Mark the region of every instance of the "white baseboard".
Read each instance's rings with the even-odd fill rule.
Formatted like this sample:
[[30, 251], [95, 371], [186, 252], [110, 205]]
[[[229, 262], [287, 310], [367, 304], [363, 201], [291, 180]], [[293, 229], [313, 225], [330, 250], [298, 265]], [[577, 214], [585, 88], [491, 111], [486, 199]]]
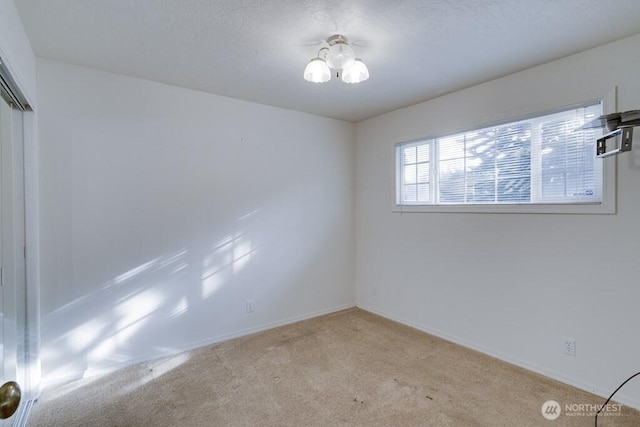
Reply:
[[[588, 392], [600, 396], [604, 399], [608, 398], [612, 391], [603, 388], [550, 370], [530, 362], [514, 358], [500, 353], [476, 343], [465, 340], [449, 334], [409, 320], [391, 314], [367, 305], [366, 304], [356, 303], [357, 307], [369, 312], [419, 330], [426, 333], [436, 336], [445, 340], [471, 349], [544, 376]], [[640, 410], [640, 400], [625, 395], [622, 390], [614, 396], [614, 401], [635, 409]]]
[[340, 305], [327, 309], [317, 311], [272, 322], [270, 322], [253, 327], [240, 330], [218, 336], [211, 339], [203, 340], [195, 343], [185, 350], [180, 351], [187, 351], [226, 341], [232, 339], [271, 329], [309, 319], [333, 313], [350, 308], [356, 307], [355, 303], [349, 303]]

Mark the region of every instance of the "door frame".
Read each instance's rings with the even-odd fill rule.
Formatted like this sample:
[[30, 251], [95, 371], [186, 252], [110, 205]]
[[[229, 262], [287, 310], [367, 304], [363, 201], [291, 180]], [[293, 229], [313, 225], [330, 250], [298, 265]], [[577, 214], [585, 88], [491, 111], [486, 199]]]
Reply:
[[[11, 141], [13, 146], [22, 146], [23, 150], [19, 163], [14, 160], [13, 168], [23, 172], [24, 195], [24, 237], [25, 273], [24, 290], [18, 293], [24, 300], [23, 307], [19, 307], [18, 336], [25, 339], [18, 344], [17, 360], [21, 373], [23, 402], [32, 402], [38, 398], [41, 392], [39, 299], [40, 295], [39, 260], [39, 209], [37, 124], [35, 100], [28, 98], [17, 73], [0, 47], [0, 84], [3, 88], [2, 95], [12, 107], [12, 124], [22, 128], [17, 132], [13, 132], [12, 137], [22, 137], [22, 144], [18, 141]], [[27, 416], [30, 405], [25, 405], [27, 409]]]

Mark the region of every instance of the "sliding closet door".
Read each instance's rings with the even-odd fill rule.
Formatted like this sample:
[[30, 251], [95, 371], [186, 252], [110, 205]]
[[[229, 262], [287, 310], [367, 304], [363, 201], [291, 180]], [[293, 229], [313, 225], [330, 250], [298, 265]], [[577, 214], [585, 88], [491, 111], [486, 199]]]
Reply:
[[24, 316], [26, 303], [25, 298], [25, 260], [24, 189], [22, 119], [22, 112], [12, 108], [2, 99], [0, 99], [0, 329], [2, 339], [0, 357], [0, 419], [0, 426], [11, 425], [11, 417], [15, 405], [19, 400], [19, 389], [16, 385], [23, 381], [24, 373], [19, 367], [19, 361], [24, 353]]

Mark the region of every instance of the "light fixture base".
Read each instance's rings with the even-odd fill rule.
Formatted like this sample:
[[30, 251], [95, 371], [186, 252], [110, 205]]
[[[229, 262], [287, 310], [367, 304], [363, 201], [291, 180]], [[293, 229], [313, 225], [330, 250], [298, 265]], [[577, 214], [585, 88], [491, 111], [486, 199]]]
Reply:
[[343, 36], [338, 34], [332, 36], [327, 39], [328, 46], [332, 46], [339, 43], [348, 44], [348, 40]]

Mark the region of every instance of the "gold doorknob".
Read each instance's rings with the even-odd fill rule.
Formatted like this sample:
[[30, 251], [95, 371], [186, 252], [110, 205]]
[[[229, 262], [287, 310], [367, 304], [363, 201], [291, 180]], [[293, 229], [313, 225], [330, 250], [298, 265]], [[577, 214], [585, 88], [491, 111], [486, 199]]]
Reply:
[[21, 391], [19, 386], [15, 381], [7, 382], [0, 387], [0, 419], [5, 419], [10, 417], [14, 414], [18, 407], [20, 403], [21, 397]]

